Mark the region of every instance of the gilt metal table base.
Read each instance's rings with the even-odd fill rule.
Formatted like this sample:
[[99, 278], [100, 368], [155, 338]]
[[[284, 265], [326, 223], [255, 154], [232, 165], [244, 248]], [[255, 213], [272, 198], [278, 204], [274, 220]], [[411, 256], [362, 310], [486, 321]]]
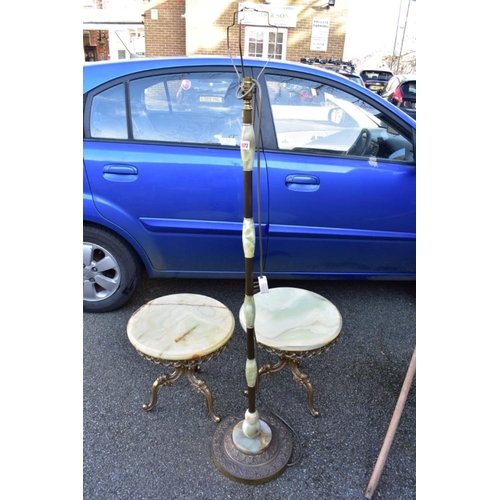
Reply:
[[212, 360], [227, 348], [228, 344], [226, 344], [207, 356], [201, 357], [195, 360], [187, 360], [173, 361], [165, 360], [146, 355], [139, 351], [137, 351], [141, 356], [156, 364], [166, 365], [175, 369], [172, 373], [165, 373], [159, 376], [152, 385], [151, 392], [151, 399], [149, 403], [142, 406], [145, 411], [151, 411], [157, 403], [159, 387], [169, 387], [173, 385], [178, 378], [185, 374], [194, 390], [205, 395], [207, 403], [208, 412], [215, 423], [219, 423], [222, 419], [214, 414], [214, 409], [212, 392], [206, 383], [202, 380], [196, 377], [194, 371], [200, 371], [200, 363]]
[[314, 389], [309, 377], [307, 374], [299, 370], [299, 360], [306, 358], [311, 358], [326, 352], [332, 348], [338, 340], [339, 335], [330, 342], [321, 348], [312, 350], [300, 351], [284, 351], [269, 347], [263, 344], [259, 343], [259, 347], [274, 355], [278, 356], [278, 361], [274, 364], [269, 363], [262, 366], [258, 371], [259, 381], [262, 375], [273, 375], [281, 371], [284, 367], [289, 366], [292, 372], [293, 377], [295, 381], [306, 389], [307, 393], [307, 401], [309, 410], [313, 417], [319, 416], [319, 412], [314, 408], [313, 401]]

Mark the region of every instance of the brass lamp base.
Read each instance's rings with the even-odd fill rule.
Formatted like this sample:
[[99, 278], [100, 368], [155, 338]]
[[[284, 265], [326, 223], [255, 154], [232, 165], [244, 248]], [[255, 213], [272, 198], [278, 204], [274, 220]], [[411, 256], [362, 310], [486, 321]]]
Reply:
[[238, 450], [233, 441], [233, 429], [242, 419], [235, 416], [227, 417], [218, 425], [212, 441], [211, 454], [213, 460], [218, 469], [229, 478], [237, 482], [248, 484], [261, 484], [276, 478], [284, 472], [291, 457], [293, 450], [291, 432], [280, 420], [265, 414], [262, 418], [272, 430], [272, 441], [262, 453], [254, 455], [244, 453]]

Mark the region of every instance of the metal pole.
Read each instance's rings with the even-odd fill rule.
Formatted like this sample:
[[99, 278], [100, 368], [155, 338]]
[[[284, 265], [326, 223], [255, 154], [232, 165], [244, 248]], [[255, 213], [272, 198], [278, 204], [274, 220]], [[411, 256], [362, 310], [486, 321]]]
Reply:
[[399, 30], [399, 26], [401, 9], [402, 0], [400, 0], [398, 16], [397, 24], [396, 29], [395, 37], [394, 42], [392, 55], [391, 60], [391, 71], [393, 70], [394, 58], [394, 57], [396, 46], [397, 39]]
[[398, 64], [396, 72], [399, 72], [400, 61], [404, 42], [407, 23], [411, 0], [408, 0], [408, 5], [406, 15], [405, 23], [403, 33], [398, 60]]

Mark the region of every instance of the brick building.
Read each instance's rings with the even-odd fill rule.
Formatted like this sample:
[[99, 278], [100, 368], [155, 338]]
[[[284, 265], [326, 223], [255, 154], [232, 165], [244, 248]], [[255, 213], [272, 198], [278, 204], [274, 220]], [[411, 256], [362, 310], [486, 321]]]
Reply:
[[[343, 58], [347, 19], [350, 0], [337, 0], [333, 3], [326, 0], [277, 0], [270, 2], [240, 2], [228, 0], [209, 1], [201, 0], [144, 1], [144, 16], [145, 50], [147, 56], [204, 55], [228, 55], [228, 31], [229, 33], [229, 49], [232, 56], [238, 56], [241, 50], [245, 55], [299, 61], [303, 56]], [[238, 17], [238, 13], [244, 6], [248, 9]]]
[[139, 0], [83, 0], [83, 37], [84, 59], [88, 61], [95, 61], [123, 59], [127, 59], [136, 55], [145, 56], [144, 41], [144, 30], [143, 17], [144, 7], [150, 4], [150, 2]]
[[84, 0], [84, 51], [86, 60], [122, 59], [138, 56], [152, 57], [186, 55], [227, 55], [229, 51], [233, 57], [238, 57], [241, 51], [244, 55], [298, 61], [303, 57], [314, 57], [342, 59], [343, 55], [350, 0], [285, 0], [242, 2], [223, 0]]

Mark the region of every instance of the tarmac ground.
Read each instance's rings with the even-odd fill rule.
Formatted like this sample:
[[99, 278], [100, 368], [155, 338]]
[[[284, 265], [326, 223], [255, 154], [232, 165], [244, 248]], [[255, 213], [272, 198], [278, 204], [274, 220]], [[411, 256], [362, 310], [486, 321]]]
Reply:
[[[293, 286], [318, 293], [334, 303], [341, 313], [343, 322], [339, 340], [331, 350], [314, 358], [301, 361], [299, 368], [309, 376], [314, 388], [314, 406], [321, 414], [314, 419], [308, 409], [305, 389], [295, 382], [289, 368], [261, 379], [257, 396], [257, 411], [283, 422], [292, 437], [293, 452], [286, 469], [276, 478], [261, 484], [247, 484], [232, 480], [220, 471], [210, 454], [217, 426], [209, 416], [204, 396], [193, 390], [186, 377], [182, 377], [170, 387], [160, 387], [156, 407], [148, 413], [141, 406], [149, 402], [152, 384], [160, 374], [171, 370], [140, 357], [129, 341], [126, 332], [127, 322], [135, 310], [153, 298], [174, 293], [196, 293], [210, 296], [224, 303], [232, 312], [237, 323], [229, 347], [219, 357], [202, 365], [200, 375], [213, 392], [215, 413], [222, 418], [244, 418], [247, 405], [245, 370], [246, 336], [238, 321], [239, 310], [244, 299], [244, 282], [239, 280], [179, 280], [150, 279], [145, 276], [134, 299], [120, 310], [103, 314], [84, 314], [83, 351], [83, 494], [84, 500], [139, 499], [190, 500], [289, 499], [346, 500], [363, 498], [392, 417], [416, 344], [416, 282], [350, 281], [321, 281], [269, 282], [270, 287]], [[411, 385], [393, 442], [373, 498], [379, 500], [416, 500], [416, 375]], [[258, 348], [258, 365], [276, 361], [271, 354]]]

